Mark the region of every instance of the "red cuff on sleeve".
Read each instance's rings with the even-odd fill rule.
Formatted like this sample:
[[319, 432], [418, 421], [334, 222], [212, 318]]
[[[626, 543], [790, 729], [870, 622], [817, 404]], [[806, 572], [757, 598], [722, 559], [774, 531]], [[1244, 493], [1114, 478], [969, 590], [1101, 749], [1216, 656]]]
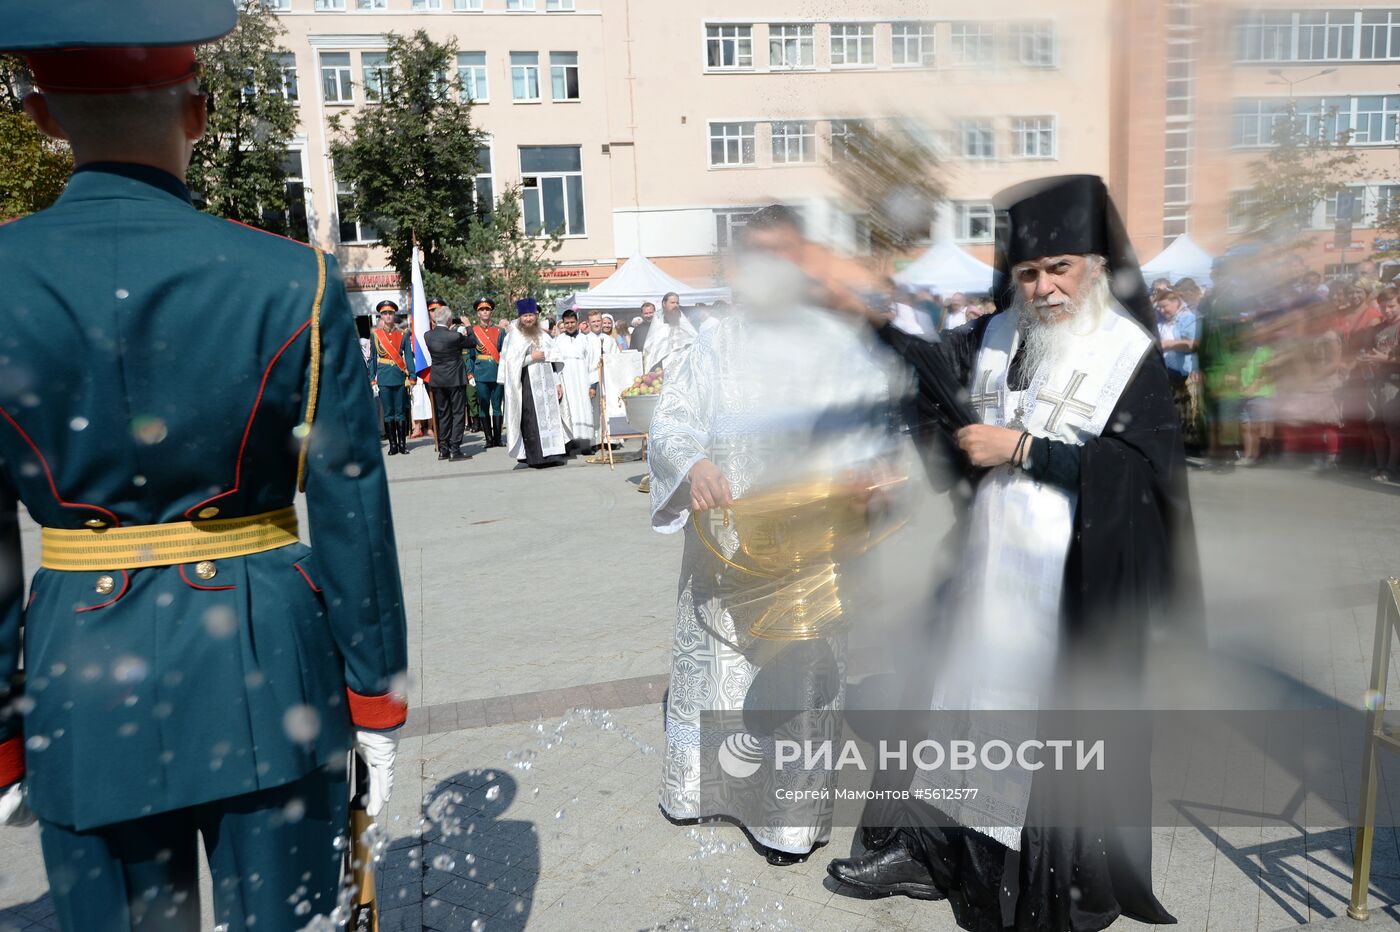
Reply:
[[0, 787], [6, 787], [22, 779], [25, 772], [22, 737], [18, 736], [0, 743]]
[[350, 713], [352, 722], [356, 727], [374, 730], [384, 730], [402, 726], [406, 720], [408, 708], [407, 703], [391, 693], [378, 696], [364, 696], [347, 689]]

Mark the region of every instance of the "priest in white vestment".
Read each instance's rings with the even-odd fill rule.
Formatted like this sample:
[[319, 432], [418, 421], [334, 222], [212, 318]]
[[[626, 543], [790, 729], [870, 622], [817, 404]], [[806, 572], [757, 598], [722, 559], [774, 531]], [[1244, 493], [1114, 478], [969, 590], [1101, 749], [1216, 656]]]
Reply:
[[563, 364], [559, 377], [564, 389], [564, 403], [567, 425], [571, 438], [567, 445], [567, 452], [587, 455], [592, 450], [596, 429], [596, 374], [599, 355], [598, 342], [591, 333], [580, 329], [577, 311], [570, 309], [563, 312], [560, 319], [560, 333], [553, 340], [555, 355]]
[[566, 449], [571, 436], [568, 429], [567, 399], [559, 373], [565, 366], [553, 339], [540, 327], [537, 304], [534, 299], [528, 298], [516, 302], [518, 320], [508, 328], [498, 377], [504, 386], [504, 424], [509, 455], [533, 468], [561, 465], [566, 461]]
[[[892, 358], [849, 318], [800, 302], [810, 283], [788, 256], [804, 248], [797, 219], [788, 209], [774, 206], [757, 213], [746, 228], [747, 259], [758, 271], [740, 280], [741, 308], [666, 362], [666, 379], [650, 429], [651, 525], [661, 533], [685, 533], [670, 684], [665, 709], [666, 746], [659, 803], [671, 820], [685, 821], [721, 816], [739, 821], [771, 864], [798, 862], [829, 838], [834, 774], [753, 767], [753, 773], [736, 772], [728, 752], [740, 747], [771, 756], [772, 740], [818, 741], [839, 738], [845, 699], [845, 636], [839, 633], [804, 641], [763, 640], [754, 635], [756, 588], [753, 578], [723, 563], [701, 538], [695, 523], [705, 521], [715, 545], [733, 559], [739, 546], [735, 528], [720, 523], [721, 509], [733, 501], [798, 480], [850, 472], [864, 476], [898, 458], [903, 443], [890, 429]], [[649, 351], [667, 337], [659, 316], [646, 343]], [[752, 735], [749, 723], [767, 720], [772, 732]]]
[[652, 320], [643, 349], [643, 364], [645, 372], [660, 368], [664, 370], [670, 359], [687, 349], [696, 339], [697, 331], [681, 309], [679, 296], [672, 291], [663, 298], [662, 309]]

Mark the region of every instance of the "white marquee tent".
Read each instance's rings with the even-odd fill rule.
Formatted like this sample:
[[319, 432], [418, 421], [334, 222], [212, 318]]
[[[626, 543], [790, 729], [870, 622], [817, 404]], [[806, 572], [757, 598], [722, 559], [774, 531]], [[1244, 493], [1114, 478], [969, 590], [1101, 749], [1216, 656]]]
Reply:
[[1165, 278], [1174, 283], [1183, 278], [1192, 278], [1202, 288], [1210, 286], [1213, 257], [1192, 240], [1189, 235], [1181, 235], [1156, 257], [1142, 266], [1143, 277], [1149, 284], [1157, 278]]
[[958, 292], [989, 293], [993, 286], [994, 271], [992, 267], [978, 260], [953, 243], [944, 241], [933, 246], [911, 264], [894, 275], [895, 282], [903, 286], [913, 288], [925, 288], [945, 296]]
[[643, 302], [651, 302], [659, 306], [664, 295], [669, 292], [677, 292], [683, 307], [731, 300], [729, 288], [699, 288], [690, 286], [664, 272], [645, 256], [634, 255], [597, 287], [573, 296], [572, 301], [583, 310], [613, 310], [638, 311]]

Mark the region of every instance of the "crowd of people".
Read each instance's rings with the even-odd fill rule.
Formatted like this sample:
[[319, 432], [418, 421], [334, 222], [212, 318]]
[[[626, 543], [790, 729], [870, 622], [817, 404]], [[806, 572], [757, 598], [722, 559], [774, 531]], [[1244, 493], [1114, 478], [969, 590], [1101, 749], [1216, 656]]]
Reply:
[[703, 306], [686, 315], [677, 292], [662, 295], [660, 317], [655, 302], [644, 302], [637, 316], [620, 324], [612, 314], [572, 306], [556, 316], [544, 316], [533, 297], [515, 302], [515, 321], [495, 317], [496, 303], [490, 298], [479, 299], [474, 306], [475, 320], [455, 312], [439, 297], [426, 301], [431, 327], [421, 339], [432, 364], [424, 379], [416, 376], [427, 367], [416, 359], [411, 322], [395, 301], [384, 300], [376, 308], [378, 326], [361, 340], [361, 349], [379, 405], [388, 456], [407, 454], [409, 440], [432, 438], [440, 461], [471, 460], [463, 448], [465, 432], [481, 433], [485, 449], [504, 446], [512, 457], [535, 469], [558, 465], [577, 455], [592, 457], [605, 440], [599, 397], [601, 357], [628, 351], [641, 352], [644, 371], [662, 371], [668, 358], [692, 344], [702, 326], [727, 314], [727, 305]]

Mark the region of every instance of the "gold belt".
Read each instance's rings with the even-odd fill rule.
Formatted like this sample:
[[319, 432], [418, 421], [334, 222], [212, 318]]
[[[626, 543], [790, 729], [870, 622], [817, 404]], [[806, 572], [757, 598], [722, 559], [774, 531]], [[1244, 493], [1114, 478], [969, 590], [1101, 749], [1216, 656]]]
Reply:
[[138, 526], [80, 530], [41, 528], [41, 566], [50, 570], [73, 571], [130, 570], [244, 556], [276, 549], [299, 541], [298, 524], [295, 508], [290, 507], [247, 517]]

